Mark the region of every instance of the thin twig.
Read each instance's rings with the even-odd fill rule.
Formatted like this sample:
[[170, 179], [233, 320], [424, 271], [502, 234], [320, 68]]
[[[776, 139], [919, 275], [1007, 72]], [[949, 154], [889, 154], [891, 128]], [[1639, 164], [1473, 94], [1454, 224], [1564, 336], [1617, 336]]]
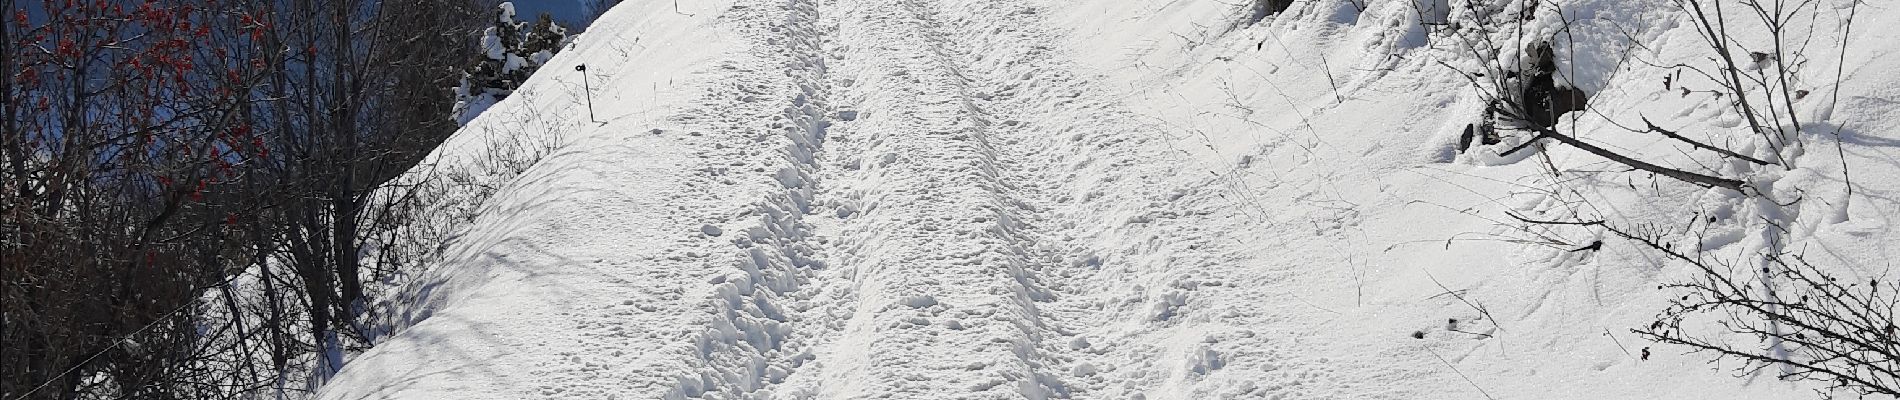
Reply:
[[1486, 398], [1492, 400], [1497, 400], [1492, 396], [1474, 381], [1457, 369], [1455, 365], [1454, 365], [1431, 349], [1427, 348], [1427, 352], [1431, 354], [1449, 368], [1456, 374], [1465, 380]]

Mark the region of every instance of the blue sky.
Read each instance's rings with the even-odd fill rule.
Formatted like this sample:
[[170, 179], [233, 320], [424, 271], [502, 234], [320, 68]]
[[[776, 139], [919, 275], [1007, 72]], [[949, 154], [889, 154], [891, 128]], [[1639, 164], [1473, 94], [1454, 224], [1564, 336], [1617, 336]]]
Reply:
[[584, 28], [588, 21], [582, 21], [587, 15], [583, 0], [511, 0], [516, 6], [520, 20], [531, 20], [540, 13], [545, 12], [549, 13], [558, 21], [571, 28]]

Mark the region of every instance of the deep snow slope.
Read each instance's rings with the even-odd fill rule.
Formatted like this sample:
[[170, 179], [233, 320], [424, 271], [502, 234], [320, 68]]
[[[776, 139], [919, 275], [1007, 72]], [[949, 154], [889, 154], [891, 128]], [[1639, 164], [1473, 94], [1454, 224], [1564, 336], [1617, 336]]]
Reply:
[[[1656, 286], [1685, 272], [1616, 239], [1594, 253], [1525, 244], [1502, 212], [1550, 208], [1543, 168], [1610, 170], [1589, 154], [1553, 146], [1547, 160], [1455, 153], [1458, 132], [1483, 110], [1468, 82], [1449, 69], [1472, 66], [1403, 1], [1308, 0], [1254, 25], [1241, 4], [1188, 0], [628, 0], [609, 12], [520, 91], [471, 123], [434, 156], [443, 163], [477, 165], [485, 145], [508, 137], [553, 136], [565, 145], [497, 189], [440, 260], [386, 311], [402, 328], [350, 362], [320, 393], [322, 398], [481, 399], [557, 398], [1408, 399], [1791, 398], [1810, 395], [1810, 386], [1714, 368], [1703, 358], [1633, 337], [1671, 295]], [[1782, 179], [1830, 196], [1807, 213], [1798, 237], [1877, 277], [1888, 269], [1900, 155], [1900, 59], [1893, 56], [1900, 10], [1871, 2], [1861, 7], [1838, 103], [1807, 102], [1798, 110], [1843, 131], [1841, 153], [1823, 136]], [[1560, 57], [1604, 112], [1565, 123], [1589, 133], [1645, 117], [1670, 126], [1736, 126], [1719, 104], [1665, 90], [1658, 84], [1667, 69], [1613, 63], [1636, 42], [1645, 61], [1693, 62], [1702, 49], [1661, 0], [1560, 0], [1578, 49]], [[1621, 171], [1555, 184], [1596, 195], [1613, 214], [1635, 221], [1678, 221], [1711, 196]], [[1658, 138], [1606, 133], [1589, 138], [1676, 166], [1702, 162]], [[1832, 89], [1836, 52], [1810, 60], [1816, 90]], [[573, 65], [589, 66], [595, 123]], [[1854, 196], [1842, 197], [1839, 159], [1853, 167]], [[1819, 43], [1838, 43], [1843, 34], [1817, 21]], [[1587, 232], [1549, 232], [1588, 244]], [[1828, 18], [1846, 1], [1823, 0]]]

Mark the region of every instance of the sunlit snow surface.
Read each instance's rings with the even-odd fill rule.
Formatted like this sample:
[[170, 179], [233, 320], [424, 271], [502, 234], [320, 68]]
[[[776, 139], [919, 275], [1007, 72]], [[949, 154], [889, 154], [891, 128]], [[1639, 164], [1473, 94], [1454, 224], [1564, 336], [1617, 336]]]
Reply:
[[[1813, 386], [1736, 373], [1628, 333], [1649, 322], [1671, 294], [1656, 287], [1687, 272], [1625, 242], [1610, 240], [1597, 253], [1514, 243], [1503, 212], [1544, 208], [1542, 160], [1452, 149], [1484, 106], [1455, 68], [1476, 68], [1406, 3], [1373, 1], [1362, 13], [1345, 0], [1300, 1], [1287, 13], [1245, 26], [1243, 5], [1214, 0], [695, 0], [626, 2], [606, 15], [515, 94], [475, 119], [433, 157], [467, 165], [497, 138], [561, 136], [568, 145], [507, 183], [402, 302], [384, 306], [401, 329], [368, 352], [354, 355], [320, 396], [337, 399], [707, 398], [1096, 399], [1784, 399], [1811, 396]], [[1841, 201], [1840, 159], [1830, 135], [1819, 136], [1784, 182], [1817, 192], [1804, 219], [1799, 240], [1876, 276], [1887, 270], [1900, 191], [1900, 61], [1894, 8], [1869, 2], [1853, 30], [1838, 102], [1801, 101], [1803, 119], [1841, 130], [1856, 196]], [[1738, 124], [1717, 99], [1680, 95], [1660, 84], [1669, 69], [1616, 62], [1633, 39], [1651, 62], [1696, 64], [1707, 50], [1664, 0], [1558, 0], [1573, 23], [1565, 80], [1592, 92], [1600, 114], [1573, 121], [1587, 139], [1673, 166], [1709, 162], [1658, 137], [1609, 129], [1643, 118], [1703, 135]], [[1642, 175], [1612, 171], [1565, 186], [1603, 199], [1602, 212], [1630, 221], [1679, 222], [1715, 195]], [[1804, 86], [1833, 90], [1841, 1], [1825, 0]], [[1553, 145], [1550, 160], [1569, 169], [1618, 170], [1589, 154]], [[576, 64], [589, 66], [594, 123]], [[1547, 17], [1529, 28], [1558, 32]]]

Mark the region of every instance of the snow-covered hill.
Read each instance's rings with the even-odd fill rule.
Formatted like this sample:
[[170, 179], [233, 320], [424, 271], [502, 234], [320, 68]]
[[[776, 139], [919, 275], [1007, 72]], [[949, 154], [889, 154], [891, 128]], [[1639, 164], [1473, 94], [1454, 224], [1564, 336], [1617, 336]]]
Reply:
[[[437, 162], [473, 165], [496, 139], [560, 138], [563, 145], [519, 177], [510, 177], [393, 310], [401, 329], [349, 363], [321, 392], [322, 398], [489, 399], [809, 398], [1348, 399], [1783, 399], [1810, 396], [1813, 386], [1715, 368], [1706, 357], [1643, 341], [1628, 330], [1649, 323], [1672, 294], [1657, 287], [1685, 272], [1615, 237], [1589, 252], [1522, 243], [1504, 211], [1542, 208], [1543, 168], [1614, 170], [1588, 153], [1551, 145], [1549, 161], [1455, 151], [1459, 134], [1485, 107], [1458, 68], [1475, 68], [1405, 1], [1314, 0], [1252, 25], [1246, 5], [1194, 0], [629, 0], [606, 14], [517, 93], [474, 121], [433, 156]], [[1853, 168], [1854, 197], [1812, 204], [1842, 217], [1802, 228], [1802, 239], [1879, 277], [1887, 271], [1900, 168], [1900, 60], [1892, 5], [1864, 3], [1851, 35], [1826, 26], [1816, 41], [1851, 40], [1837, 103], [1805, 102], [1796, 111], [1843, 129], [1842, 147], [1811, 145], [1804, 179], [1820, 198], [1840, 199], [1839, 159]], [[1696, 36], [1663, 0], [1561, 0], [1577, 50], [1561, 56], [1601, 112], [1569, 123], [1585, 132], [1646, 118], [1670, 126], [1735, 126], [1735, 117], [1707, 97], [1679, 96], [1659, 83], [1669, 69], [1616, 62], [1620, 50], [1665, 63], [1698, 61]], [[1564, 187], [1598, 194], [1612, 213], [1634, 221], [1675, 221], [1705, 196], [1620, 170]], [[1675, 165], [1697, 162], [1661, 137], [1603, 134], [1591, 140]], [[1816, 13], [1839, 19], [1847, 0], [1822, 0]], [[1813, 58], [1808, 70], [1833, 72], [1837, 53]], [[588, 66], [594, 121], [576, 65]]]

